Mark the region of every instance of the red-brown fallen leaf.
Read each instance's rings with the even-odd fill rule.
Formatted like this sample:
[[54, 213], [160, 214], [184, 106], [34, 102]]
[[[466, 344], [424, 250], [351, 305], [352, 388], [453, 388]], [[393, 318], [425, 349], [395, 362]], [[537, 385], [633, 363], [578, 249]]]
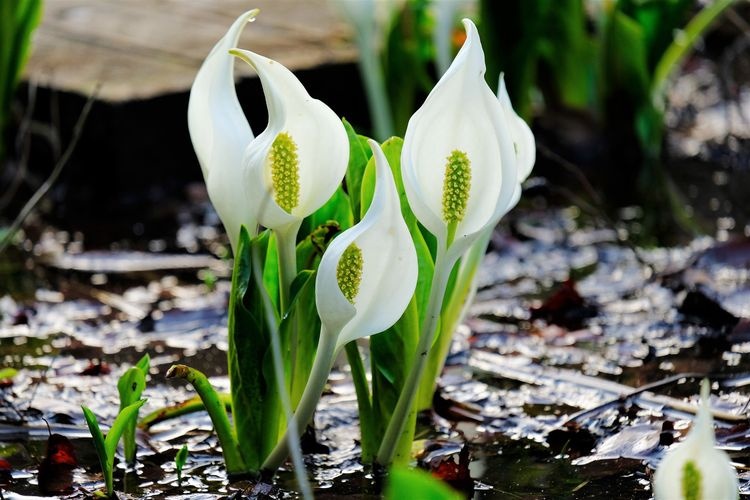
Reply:
[[88, 376], [95, 376], [106, 375], [111, 373], [111, 369], [107, 363], [96, 361], [98, 362], [90, 362], [88, 366], [81, 372], [81, 375]]
[[559, 286], [544, 302], [541, 306], [530, 308], [531, 319], [544, 319], [549, 323], [558, 325], [573, 330], [580, 329], [583, 325], [583, 320], [592, 317], [596, 315], [596, 308], [586, 303], [575, 287], [575, 283], [572, 279], [568, 279]]
[[2, 378], [4, 379], [0, 379], [0, 389], [4, 389], [9, 388], [13, 386], [13, 379], [9, 378]]
[[470, 475], [469, 466], [471, 460], [468, 446], [464, 444], [457, 455], [455, 453], [455, 448], [453, 448], [454, 452], [449, 454], [440, 449], [440, 442], [434, 442], [431, 446], [425, 449], [425, 452], [430, 452], [421, 461], [430, 471], [433, 476], [447, 482], [455, 488], [464, 491], [468, 491], [473, 490], [473, 480]]
[[12, 469], [11, 463], [4, 459], [0, 458], [0, 474], [10, 472]]
[[38, 483], [40, 491], [44, 494], [53, 494], [66, 492], [71, 489], [73, 480], [73, 471], [78, 465], [74, 447], [69, 439], [59, 434], [52, 434], [48, 440], [47, 447], [47, 453], [39, 468]]

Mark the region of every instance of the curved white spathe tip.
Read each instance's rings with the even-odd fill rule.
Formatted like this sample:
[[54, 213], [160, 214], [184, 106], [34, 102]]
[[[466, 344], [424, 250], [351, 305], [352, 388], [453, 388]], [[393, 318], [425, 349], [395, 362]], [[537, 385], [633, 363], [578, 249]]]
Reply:
[[243, 186], [242, 159], [245, 149], [253, 138], [253, 134], [237, 99], [233, 75], [234, 59], [227, 51], [236, 44], [245, 25], [255, 19], [259, 9], [254, 9], [239, 16], [226, 33], [213, 48], [198, 71], [191, 89], [188, 106], [188, 123], [191, 139], [205, 179], [209, 196], [222, 221], [235, 250], [241, 224], [253, 231], [257, 223], [249, 207]]
[[504, 74], [501, 73], [499, 77], [498, 92], [497, 94], [506, 116], [515, 148], [519, 174], [518, 172], [519, 182], [523, 182], [529, 175], [535, 163], [536, 157], [536, 147], [534, 135], [526, 122], [519, 116], [516, 113], [512, 106], [507, 90], [504, 79]]
[[[233, 48], [230, 52], [252, 66], [259, 75], [265, 94], [269, 117], [267, 128], [248, 145], [243, 161], [249, 200], [261, 225], [274, 229], [299, 221], [319, 208], [332, 196], [344, 177], [348, 163], [349, 147], [346, 131], [339, 117], [324, 103], [311, 97], [293, 73], [279, 63], [250, 51]], [[280, 207], [274, 199], [274, 189], [269, 155], [272, 145], [280, 133], [287, 134], [296, 145], [298, 182], [298, 204], [289, 212]]]
[[[392, 326], [402, 315], [409, 303], [416, 287], [418, 270], [416, 251], [410, 234], [401, 214], [400, 202], [391, 170], [380, 146], [375, 141], [369, 140], [375, 158], [376, 174], [375, 190], [372, 202], [364, 218], [357, 224], [340, 235], [332, 241], [322, 258], [316, 280], [316, 303], [321, 320], [327, 332], [338, 335], [336, 345], [340, 347], [353, 340], [381, 332]], [[358, 292], [351, 304], [343, 294], [337, 280], [337, 268], [344, 251], [353, 244], [360, 249], [362, 256], [362, 270]]]
[[712, 415], [709, 405], [709, 382], [704, 378], [702, 385], [700, 407], [692, 428], [684, 440], [673, 447], [661, 461], [654, 475], [653, 485], [655, 500], [673, 500], [690, 499], [713, 500], [736, 500], [739, 496], [739, 488], [737, 474], [727, 454], [723, 451], [716, 449]]
[[476, 27], [469, 19], [463, 19], [467, 38], [450, 67], [433, 89], [422, 106], [410, 119], [405, 136], [402, 154], [402, 172], [405, 189], [410, 205], [419, 221], [438, 238], [439, 244], [447, 245], [447, 224], [442, 215], [444, 172], [447, 157], [455, 150], [465, 153], [470, 163], [471, 179], [464, 217], [457, 225], [455, 243], [465, 240], [473, 241], [484, 228], [495, 225], [513, 199], [518, 179], [515, 154], [508, 123], [500, 102], [484, 81], [485, 68], [483, 51]]

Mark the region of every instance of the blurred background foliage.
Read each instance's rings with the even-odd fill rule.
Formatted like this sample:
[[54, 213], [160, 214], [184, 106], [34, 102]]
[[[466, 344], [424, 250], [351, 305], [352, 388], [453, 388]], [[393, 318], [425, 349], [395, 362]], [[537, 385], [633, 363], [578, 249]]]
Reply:
[[[42, 16], [42, 0], [1, 0], [0, 6], [0, 136], [5, 138], [6, 128], [10, 119], [11, 107], [17, 86], [30, 51], [32, 33], [39, 23]], [[3, 165], [5, 141], [0, 139], [0, 166]]]
[[[738, 0], [695, 1], [691, 0], [482, 0], [477, 2], [462, 0], [410, 0], [373, 2], [373, 9], [389, 4], [392, 17], [384, 22], [382, 14], [368, 19], [380, 19], [380, 40], [370, 44], [369, 50], [377, 50], [392, 123], [374, 130], [403, 135], [410, 116], [446, 68], [441, 62], [452, 57], [464, 41], [460, 18], [468, 15], [477, 19], [486, 56], [488, 84], [495, 90], [502, 72], [516, 111], [534, 126], [541, 146], [559, 150], [545, 139], [549, 133], [565, 136], [565, 127], [572, 121], [589, 128], [589, 136], [564, 151], [569, 164], [596, 164], [594, 171], [583, 172], [598, 195], [594, 203], [613, 215], [623, 206], [639, 205], [644, 213], [640, 234], [634, 237], [641, 244], [668, 243], [670, 239], [698, 234], [703, 229], [685, 209], [686, 201], [664, 170], [665, 86], [687, 55], [720, 15]], [[552, 123], [557, 130], [540, 130], [539, 122]]]

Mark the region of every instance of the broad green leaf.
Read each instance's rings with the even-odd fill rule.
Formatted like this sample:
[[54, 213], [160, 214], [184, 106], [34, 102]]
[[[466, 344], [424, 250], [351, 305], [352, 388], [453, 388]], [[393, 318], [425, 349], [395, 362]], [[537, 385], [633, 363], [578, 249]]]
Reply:
[[387, 500], [411, 500], [415, 499], [426, 500], [460, 500], [465, 497], [451, 488], [445, 483], [425, 471], [409, 468], [402, 466], [395, 466], [389, 471], [388, 481], [384, 497]]
[[292, 285], [292, 294], [290, 312], [281, 322], [280, 329], [283, 350], [288, 353], [286, 370], [291, 387], [291, 407], [296, 408], [308, 379], [311, 370], [317, 347], [320, 329], [320, 323], [315, 300], [315, 272], [307, 270], [299, 273]]
[[360, 212], [360, 199], [362, 176], [368, 161], [372, 154], [370, 149], [366, 142], [363, 144], [356, 132], [346, 119], [342, 119], [348, 137], [350, 148], [350, 152], [349, 161], [345, 178], [346, 186], [346, 192], [349, 196], [351, 211], [357, 217]]
[[[248, 231], [242, 228], [234, 266], [229, 305], [228, 334], [228, 360], [233, 406], [233, 419], [241, 454], [247, 467], [253, 471], [257, 471], [278, 440], [279, 420], [281, 416], [278, 386], [273, 374], [270, 348], [270, 329], [265, 318], [261, 293], [268, 293], [258, 289], [252, 276], [252, 248], [257, 246], [260, 257], [268, 254], [269, 239], [267, 231], [251, 240]], [[257, 266], [266, 273], [271, 271], [264, 261]]]
[[0, 380], [5, 379], [11, 379], [17, 375], [18, 372], [19, 371], [13, 368], [3, 368], [1, 369], [0, 370]]

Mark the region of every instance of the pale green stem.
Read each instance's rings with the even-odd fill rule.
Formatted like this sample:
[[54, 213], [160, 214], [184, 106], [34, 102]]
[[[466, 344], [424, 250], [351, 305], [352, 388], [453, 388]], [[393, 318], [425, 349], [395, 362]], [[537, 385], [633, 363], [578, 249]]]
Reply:
[[410, 412], [416, 412], [415, 401], [420, 381], [425, 368], [428, 354], [433, 343], [439, 322], [442, 304], [449, 278], [457, 257], [446, 259], [444, 248], [438, 248], [425, 321], [420, 336], [413, 363], [387, 428], [377, 456], [377, 462], [384, 466], [390, 465], [393, 460], [397, 444], [404, 431]]
[[289, 447], [292, 440], [291, 435], [299, 436], [304, 430], [313, 415], [326, 383], [336, 354], [336, 335], [330, 335], [321, 325], [320, 339], [316, 355], [307, 384], [304, 390], [296, 412], [288, 421], [287, 433], [266, 459], [262, 466], [262, 470], [276, 471], [289, 454]]
[[193, 386], [200, 397], [210, 417], [222, 448], [227, 470], [230, 474], [239, 474], [247, 471], [244, 461], [239, 451], [237, 439], [233, 431], [226, 412], [225, 406], [204, 374], [199, 371], [184, 365], [174, 365], [166, 372], [166, 378], [178, 377], [184, 379]]
[[273, 230], [276, 240], [279, 264], [280, 300], [280, 314], [282, 318], [287, 314], [289, 305], [291, 285], [297, 274], [296, 249], [296, 238], [302, 221], [300, 220]]
[[359, 62], [360, 73], [362, 77], [368, 101], [368, 105], [373, 122], [374, 133], [378, 141], [382, 141], [393, 135], [394, 131], [393, 121], [390, 104], [387, 97], [383, 74], [378, 55], [373, 43], [371, 29], [363, 29], [356, 25], [358, 34], [357, 41], [360, 53]]
[[[274, 375], [282, 406], [287, 421], [293, 418], [290, 399], [285, 380], [283, 359], [282, 359], [279, 327], [271, 300], [263, 284], [262, 272], [259, 265], [260, 257], [257, 246], [252, 246], [253, 277], [261, 294], [264, 311], [270, 330]], [[289, 446], [294, 466], [296, 478], [303, 498], [307, 500], [313, 498], [311, 487], [307, 478], [299, 442], [300, 442], [299, 433], [296, 428], [287, 432], [282, 443]], [[297, 225], [293, 233], [295, 236], [299, 225]]]

